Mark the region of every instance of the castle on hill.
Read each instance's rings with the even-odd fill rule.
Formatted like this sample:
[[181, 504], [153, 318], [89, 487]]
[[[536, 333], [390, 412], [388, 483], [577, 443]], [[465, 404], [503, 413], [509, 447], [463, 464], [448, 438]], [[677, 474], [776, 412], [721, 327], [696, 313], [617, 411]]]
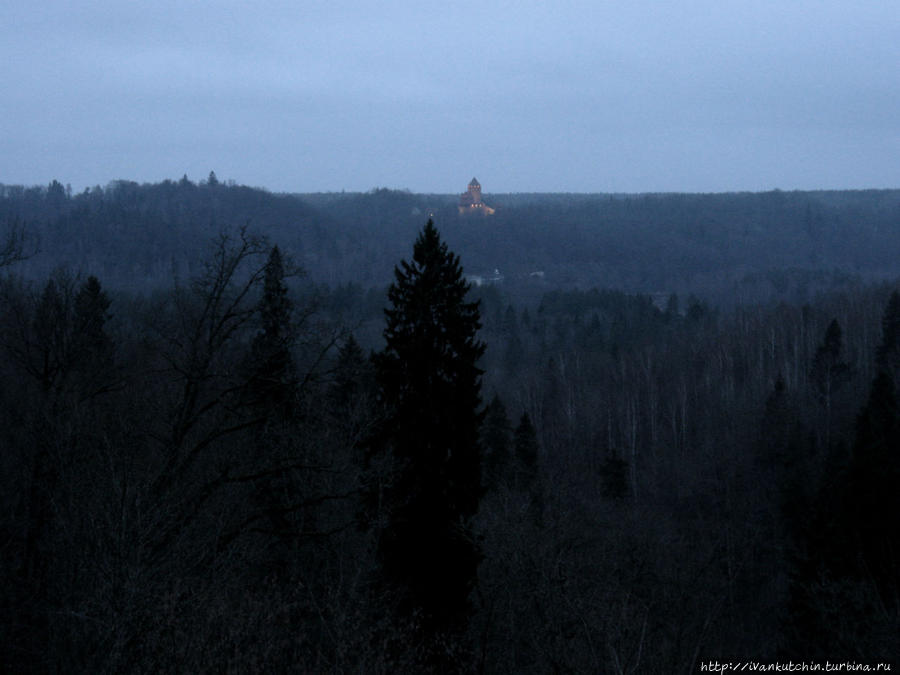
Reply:
[[482, 201], [481, 187], [477, 179], [473, 177], [469, 184], [466, 192], [460, 195], [458, 209], [461, 215], [475, 214], [486, 215], [490, 215], [495, 213], [495, 209], [488, 206]]

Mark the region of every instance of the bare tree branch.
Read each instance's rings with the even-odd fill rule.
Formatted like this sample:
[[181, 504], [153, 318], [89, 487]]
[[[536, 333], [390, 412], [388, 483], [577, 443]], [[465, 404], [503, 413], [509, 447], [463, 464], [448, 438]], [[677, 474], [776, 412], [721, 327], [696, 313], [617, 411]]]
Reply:
[[30, 240], [23, 223], [16, 219], [6, 225], [6, 232], [3, 240], [0, 244], [0, 268], [28, 259], [38, 252], [38, 246], [36, 240]]

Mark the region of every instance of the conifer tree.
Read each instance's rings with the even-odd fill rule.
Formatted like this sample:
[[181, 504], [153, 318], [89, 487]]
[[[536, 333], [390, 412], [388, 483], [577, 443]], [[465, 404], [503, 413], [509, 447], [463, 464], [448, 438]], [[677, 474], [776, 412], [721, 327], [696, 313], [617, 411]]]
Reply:
[[[261, 328], [253, 340], [247, 365], [246, 402], [252, 419], [259, 427], [252, 461], [259, 467], [268, 467], [252, 482], [254, 506], [267, 516], [270, 532], [284, 542], [292, 541], [298, 531], [297, 518], [292, 518], [294, 502], [299, 489], [289, 470], [273, 470], [273, 458], [289, 454], [295, 432], [297, 380], [295, 364], [292, 354], [295, 332], [292, 318], [293, 308], [285, 281], [285, 264], [279, 248], [273, 245], [263, 271], [263, 292], [256, 308]], [[282, 573], [287, 567], [289, 557], [283, 549], [273, 549], [273, 567]]]
[[340, 349], [338, 354], [329, 395], [330, 402], [339, 414], [346, 414], [352, 407], [355, 399], [362, 395], [368, 387], [368, 363], [362, 349], [351, 332], [346, 339]]
[[[890, 624], [900, 602], [900, 497], [896, 487], [900, 481], [900, 409], [898, 405], [895, 363], [900, 363], [900, 296], [895, 292], [891, 297], [882, 320], [882, 341], [876, 352], [877, 373], [871, 384], [869, 396], [857, 419], [855, 441], [847, 464], [842, 459], [841, 447], [837, 443], [831, 450], [823, 483], [808, 515], [795, 529], [800, 546], [792, 574], [789, 610], [796, 641], [807, 653], [834, 654], [836, 648], [855, 648], [859, 635], [872, 631], [872, 626]], [[833, 366], [840, 348], [836, 321], [832, 322], [813, 362], [812, 376], [821, 394], [819, 375]], [[837, 372], [843, 378], [847, 373], [838, 360]]]
[[380, 400], [387, 416], [372, 450], [386, 452], [394, 466], [393, 478], [383, 495], [387, 521], [381, 533], [378, 552], [383, 580], [398, 594], [401, 613], [420, 614], [425, 629], [432, 633], [451, 633], [463, 629], [468, 613], [468, 598], [476, 578], [481, 553], [470, 525], [481, 498], [481, 451], [479, 439], [482, 370], [476, 365], [486, 346], [475, 337], [480, 327], [479, 304], [465, 300], [470, 285], [464, 281], [458, 256], [449, 251], [430, 219], [415, 242], [412, 262], [401, 261], [389, 292], [390, 309], [386, 309], [385, 349], [374, 356]]
[[95, 276], [90, 276], [81, 286], [74, 299], [73, 308], [73, 331], [71, 346], [73, 367], [78, 381], [77, 384], [84, 396], [90, 397], [107, 392], [114, 388], [117, 378], [114, 369], [114, 345], [105, 328], [109, 316], [108, 312], [111, 302]]
[[327, 392], [327, 403], [331, 420], [330, 425], [343, 436], [344, 440], [356, 446], [360, 437], [364, 436], [366, 427], [371, 423], [374, 415], [374, 387], [372, 365], [351, 332], [344, 342], [339, 351], [332, 375], [332, 380]]
[[106, 321], [108, 317], [107, 312], [111, 303], [96, 276], [89, 276], [87, 280], [83, 283], [75, 297], [74, 304], [74, 312], [75, 332], [78, 337], [78, 347], [86, 353], [80, 356], [89, 354], [96, 357], [106, 354], [111, 348], [110, 341], [104, 330]]
[[522, 416], [514, 434], [514, 446], [516, 458], [519, 466], [519, 471], [522, 476], [523, 486], [529, 486], [533, 481], [537, 470], [538, 452], [538, 444], [535, 430], [529, 415], [526, 411]]
[[37, 378], [45, 392], [51, 389], [61, 372], [64, 372], [67, 365], [68, 355], [66, 354], [68, 322], [64, 283], [62, 288], [52, 276], [45, 286], [36, 306], [32, 325], [35, 358], [29, 358], [28, 370]]
[[293, 341], [292, 306], [284, 280], [285, 274], [283, 258], [278, 247], [274, 246], [271, 251], [265, 268], [263, 294], [258, 308], [262, 330], [254, 339], [251, 352], [253, 374], [250, 380], [251, 402], [270, 411], [283, 411], [295, 391], [296, 375], [291, 349]]

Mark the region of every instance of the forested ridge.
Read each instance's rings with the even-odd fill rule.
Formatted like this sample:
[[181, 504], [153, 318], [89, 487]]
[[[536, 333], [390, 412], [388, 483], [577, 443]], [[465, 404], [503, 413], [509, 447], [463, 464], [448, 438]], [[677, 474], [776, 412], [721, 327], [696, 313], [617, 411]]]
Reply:
[[[896, 279], [900, 196], [897, 191], [726, 195], [510, 195], [491, 219], [458, 219], [453, 198], [395, 192], [290, 196], [219, 183], [213, 175], [203, 182], [119, 183], [73, 196], [58, 182], [47, 188], [0, 187], [0, 222], [10, 235], [0, 253], [0, 444], [2, 455], [0, 662], [5, 670], [94, 672], [168, 671], [693, 673], [706, 661], [891, 661], [900, 651], [900, 296]], [[503, 260], [504, 283], [470, 288], [463, 273], [498, 267]]]
[[195, 272], [208, 240], [226, 226], [249, 226], [274, 240], [302, 265], [312, 280], [333, 285], [351, 282], [382, 289], [389, 283], [392, 266], [401, 258], [425, 219], [432, 216], [450, 245], [465, 260], [467, 273], [502, 272], [510, 291], [531, 297], [553, 287], [612, 288], [641, 293], [693, 293], [723, 304], [772, 300], [809, 301], [818, 293], [852, 281], [894, 278], [900, 251], [900, 190], [633, 195], [484, 195], [498, 212], [489, 218], [459, 217], [454, 195], [424, 195], [380, 188], [367, 193], [287, 195], [221, 182], [213, 174], [201, 182], [183, 179], [146, 185], [122, 180], [74, 194], [55, 180], [49, 187], [0, 186], [0, 223], [28, 223], [39, 253], [20, 267], [23, 275], [45, 276], [58, 265], [93, 271], [118, 288], [142, 290], [169, 286], [175, 274], [185, 279]]

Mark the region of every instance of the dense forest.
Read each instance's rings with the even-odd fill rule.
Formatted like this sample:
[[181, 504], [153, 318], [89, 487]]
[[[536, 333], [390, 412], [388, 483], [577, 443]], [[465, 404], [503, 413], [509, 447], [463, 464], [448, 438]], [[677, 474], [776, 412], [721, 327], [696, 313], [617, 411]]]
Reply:
[[0, 223], [26, 224], [38, 252], [17, 270], [25, 276], [45, 277], [59, 265], [94, 273], [118, 289], [140, 291], [169, 286], [175, 277], [185, 280], [196, 274], [209, 240], [226, 227], [248, 226], [273, 240], [317, 282], [332, 285], [354, 283], [383, 290], [390, 281], [392, 270], [428, 217], [432, 217], [453, 250], [463, 258], [467, 274], [502, 273], [508, 293], [519, 300], [538, 301], [542, 293], [553, 288], [614, 288], [632, 293], [697, 295], [718, 305], [777, 300], [804, 304], [822, 292], [853, 282], [893, 279], [900, 254], [900, 190], [634, 195], [484, 195], [497, 212], [489, 218], [460, 218], [454, 195], [423, 195], [379, 188], [368, 193], [283, 195], [221, 182], [212, 174], [198, 184], [186, 179], [141, 185], [123, 180], [75, 194], [55, 180], [49, 187], [0, 186]]
[[[710, 661], [889, 663], [900, 651], [900, 191], [698, 195], [485, 195], [497, 215], [469, 220], [456, 215], [455, 197], [378, 190], [365, 194], [279, 195], [219, 182], [212, 173], [204, 182], [122, 183], [73, 194], [58, 182], [44, 189], [1, 186], [0, 411], [1, 664], [11, 672], [525, 672], [694, 673]], [[464, 274], [496, 270], [503, 282], [471, 287]]]

